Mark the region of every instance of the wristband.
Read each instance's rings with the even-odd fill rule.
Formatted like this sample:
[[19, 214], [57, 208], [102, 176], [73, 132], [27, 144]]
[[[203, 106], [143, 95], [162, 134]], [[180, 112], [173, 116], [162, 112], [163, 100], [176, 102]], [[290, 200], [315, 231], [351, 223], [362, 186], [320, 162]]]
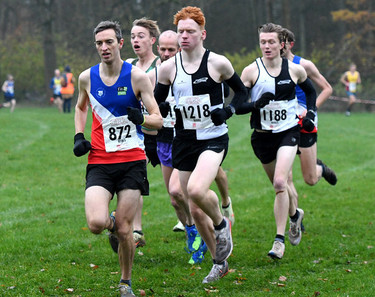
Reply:
[[141, 125], [142, 127], [145, 123], [146, 119], [145, 120], [145, 115], [143, 115], [143, 123], [142, 121]]

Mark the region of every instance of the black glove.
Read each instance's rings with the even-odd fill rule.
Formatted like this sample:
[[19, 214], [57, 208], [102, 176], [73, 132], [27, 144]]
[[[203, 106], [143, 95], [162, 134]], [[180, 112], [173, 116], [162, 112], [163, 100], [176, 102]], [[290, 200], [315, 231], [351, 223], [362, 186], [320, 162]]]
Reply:
[[140, 110], [136, 108], [131, 107], [127, 107], [128, 119], [131, 121], [136, 125], [142, 125], [144, 122], [144, 116]]
[[229, 118], [233, 115], [233, 113], [230, 107], [228, 105], [227, 107], [220, 109], [219, 108], [215, 109], [211, 112], [211, 119], [215, 126], [218, 126], [222, 124]]
[[310, 132], [312, 132], [314, 129], [315, 125], [314, 121], [315, 117], [315, 115], [314, 111], [310, 110], [306, 113], [306, 115], [302, 121], [302, 127], [305, 131]]
[[159, 105], [159, 109], [161, 114], [163, 118], [166, 118], [167, 117], [170, 110], [170, 106], [169, 102], [161, 102]]
[[254, 106], [257, 110], [258, 109], [262, 108], [269, 104], [269, 101], [275, 99], [275, 95], [270, 92], [267, 92], [263, 94], [262, 95], [258, 100], [254, 102]]
[[82, 133], [77, 133], [74, 137], [74, 146], [73, 151], [75, 156], [79, 157], [84, 155], [91, 150], [91, 145], [89, 141], [84, 138], [84, 134]]

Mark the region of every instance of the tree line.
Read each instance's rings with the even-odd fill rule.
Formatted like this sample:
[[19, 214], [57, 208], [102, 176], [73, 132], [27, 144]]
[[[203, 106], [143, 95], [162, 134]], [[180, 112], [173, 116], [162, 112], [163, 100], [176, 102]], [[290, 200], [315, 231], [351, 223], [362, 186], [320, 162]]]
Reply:
[[55, 68], [63, 69], [65, 65], [70, 65], [76, 77], [85, 69], [99, 62], [93, 42], [93, 29], [100, 21], [105, 19], [118, 20], [121, 24], [125, 41], [122, 53], [124, 59], [134, 56], [130, 43], [130, 32], [133, 21], [138, 18], [145, 17], [157, 20], [161, 30], [174, 29], [173, 16], [178, 10], [187, 5], [198, 6], [205, 12], [207, 35], [205, 47], [227, 56], [232, 62], [238, 73], [259, 55], [257, 27], [267, 22], [274, 22], [292, 30], [296, 36], [294, 52], [313, 61], [322, 73], [335, 88], [339, 94], [344, 90], [338, 82], [342, 73], [347, 70], [351, 62], [356, 63], [363, 80], [362, 96], [369, 98], [375, 89], [372, 85], [375, 78], [374, 63], [375, 47], [374, 40], [375, 17], [373, 0], [303, 0], [236, 0], [232, 1], [210, 0], [90, 0], [0, 0], [0, 80], [5, 80], [7, 73], [12, 73], [16, 81], [16, 94], [19, 100], [27, 100], [47, 103], [50, 95], [49, 84]]

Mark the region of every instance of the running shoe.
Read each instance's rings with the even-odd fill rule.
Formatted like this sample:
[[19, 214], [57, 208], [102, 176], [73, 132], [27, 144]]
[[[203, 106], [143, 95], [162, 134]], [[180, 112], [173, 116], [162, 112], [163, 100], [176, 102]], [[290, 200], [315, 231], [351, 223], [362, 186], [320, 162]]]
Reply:
[[295, 221], [291, 220], [289, 221], [290, 227], [288, 234], [289, 236], [289, 240], [292, 245], [297, 245], [300, 243], [302, 236], [302, 221], [304, 216], [304, 212], [302, 209], [298, 208], [297, 209], [297, 210], [299, 214], [298, 219]]
[[184, 226], [181, 222], [182, 221], [178, 221], [178, 223], [173, 227], [173, 231], [176, 232], [183, 232], [185, 231], [185, 227]]
[[214, 264], [211, 270], [207, 276], [203, 279], [202, 283], [207, 284], [205, 283], [210, 283], [218, 280], [226, 275], [227, 275], [229, 268], [228, 270], [228, 265], [227, 261], [225, 261], [221, 264]]
[[223, 229], [219, 230], [215, 230], [216, 244], [216, 248], [215, 261], [218, 263], [224, 262], [230, 255], [232, 253], [233, 245], [231, 233], [231, 224], [229, 220], [225, 216], [224, 219], [226, 221], [226, 225]]
[[202, 244], [198, 251], [194, 252], [191, 257], [188, 263], [192, 265], [202, 263], [204, 256], [207, 251], [207, 246], [203, 240], [202, 239]]
[[187, 226], [185, 227], [187, 236], [187, 244], [188, 252], [196, 252], [201, 247], [202, 241], [201, 237], [197, 230], [195, 225], [191, 225], [193, 226]]
[[123, 297], [127, 297], [136, 296], [133, 292], [131, 287], [127, 284], [121, 283], [119, 285], [120, 294], [122, 294], [119, 296]]
[[232, 207], [232, 202], [230, 197], [228, 197], [228, 198], [230, 202], [228, 206], [227, 207], [223, 207], [222, 205], [223, 215], [226, 217], [231, 221], [231, 225], [233, 226], [235, 221], [235, 218], [234, 213]]
[[327, 182], [332, 185], [336, 185], [337, 181], [337, 177], [334, 171], [321, 161], [322, 160], [317, 159], [317, 164], [323, 167], [322, 175]]
[[113, 227], [110, 231], [109, 229], [108, 236], [109, 242], [113, 251], [116, 253], [118, 253], [119, 242], [118, 239], [117, 235], [115, 233], [115, 211], [112, 211], [110, 214], [110, 218], [112, 219], [113, 223]]
[[269, 251], [268, 256], [272, 258], [273, 259], [282, 259], [282, 258], [284, 254], [285, 248], [285, 244], [282, 242], [278, 240], [275, 240], [273, 244], [273, 246], [271, 250]]
[[146, 245], [145, 237], [144, 234], [140, 234], [139, 232], [135, 231], [133, 231], [133, 237], [136, 249], [137, 248], [142, 247]]

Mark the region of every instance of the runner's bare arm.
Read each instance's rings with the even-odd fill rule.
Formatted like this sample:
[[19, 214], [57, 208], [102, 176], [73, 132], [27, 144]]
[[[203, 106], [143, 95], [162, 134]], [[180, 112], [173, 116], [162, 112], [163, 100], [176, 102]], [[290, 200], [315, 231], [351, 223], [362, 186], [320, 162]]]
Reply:
[[142, 101], [147, 110], [149, 114], [144, 116], [144, 121], [143, 126], [150, 129], [161, 129], [163, 122], [158, 106], [155, 99], [153, 95], [153, 88], [149, 79], [146, 73], [141, 70], [137, 68], [133, 67], [132, 70], [132, 84], [135, 95]]
[[86, 70], [80, 74], [78, 81], [78, 88], [79, 92], [77, 102], [75, 109], [75, 119], [74, 117], [75, 125], [75, 133], [83, 133], [84, 131], [87, 119], [89, 100], [88, 92], [90, 83], [89, 84], [90, 78], [90, 72], [88, 68], [87, 70]]

